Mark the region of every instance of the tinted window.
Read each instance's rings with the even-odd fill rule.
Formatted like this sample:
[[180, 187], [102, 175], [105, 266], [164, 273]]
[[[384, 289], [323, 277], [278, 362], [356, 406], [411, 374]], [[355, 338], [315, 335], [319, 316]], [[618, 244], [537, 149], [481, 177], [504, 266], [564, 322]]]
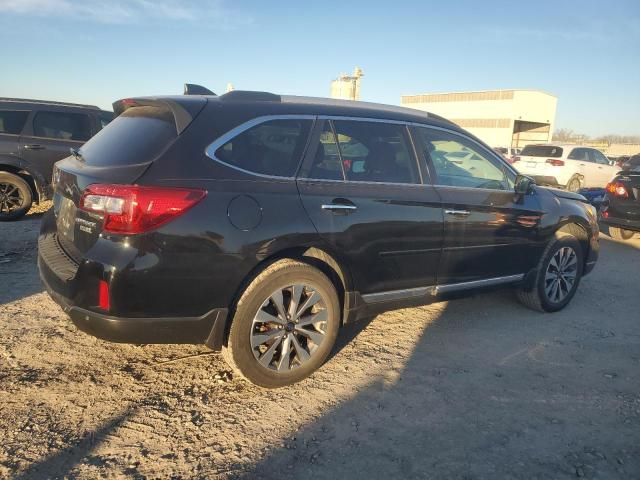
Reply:
[[130, 165], [151, 162], [176, 138], [176, 128], [171, 112], [157, 107], [146, 106], [130, 108], [120, 115], [105, 128], [99, 132], [79, 150], [87, 164], [97, 166], [112, 166]]
[[344, 180], [344, 175], [339, 155], [337, 142], [329, 121], [325, 121], [324, 127], [320, 136], [320, 140], [316, 150], [313, 163], [309, 175], [310, 178], [319, 179]]
[[29, 112], [27, 111], [18, 111], [0, 110], [0, 133], [11, 134], [20, 134], [26, 122]]
[[373, 122], [339, 120], [333, 122], [342, 165], [346, 179], [350, 181], [384, 182], [395, 183], [419, 183], [419, 178], [415, 161], [410, 152], [406, 129], [404, 125]]
[[625, 170], [636, 171], [640, 170], [640, 154], [636, 155], [634, 155], [627, 160], [621, 167]]
[[596, 150], [590, 150], [591, 155], [594, 161], [599, 164], [605, 165], [609, 165], [609, 160], [600, 152]]
[[90, 119], [87, 115], [83, 114], [60, 112], [38, 112], [35, 117], [33, 122], [34, 136], [64, 140], [85, 141], [91, 137], [91, 126]]
[[571, 152], [568, 157], [568, 159], [574, 160], [585, 161], [591, 161], [591, 160], [588, 155], [587, 150], [583, 148], [576, 148], [571, 151]]
[[430, 160], [437, 175], [436, 184], [450, 186], [497, 189], [510, 189], [512, 185], [513, 175], [507, 176], [504, 166], [499, 160], [485, 152], [475, 144], [463, 137], [439, 130], [424, 128], [418, 128], [418, 148], [422, 148], [426, 158]]
[[99, 115], [99, 129], [101, 129], [105, 127], [113, 120], [114, 116], [115, 115], [111, 112], [101, 112]]
[[225, 163], [256, 173], [276, 176], [289, 177], [294, 176], [304, 149], [311, 124], [311, 120], [275, 120], [264, 122], [241, 133], [215, 151], [215, 157]]
[[562, 157], [563, 149], [560, 147], [549, 145], [528, 145], [522, 149], [520, 154], [523, 156], [543, 157], [552, 158], [557, 158]]

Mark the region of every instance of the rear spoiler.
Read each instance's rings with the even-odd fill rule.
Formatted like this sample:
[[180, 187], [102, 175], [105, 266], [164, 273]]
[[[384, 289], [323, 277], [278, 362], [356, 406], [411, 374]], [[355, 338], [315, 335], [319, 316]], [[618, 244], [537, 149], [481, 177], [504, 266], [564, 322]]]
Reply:
[[113, 103], [113, 109], [116, 117], [125, 111], [130, 108], [142, 106], [151, 106], [163, 108], [171, 112], [175, 121], [176, 131], [179, 136], [190, 124], [205, 106], [207, 102], [206, 98], [202, 96], [185, 96], [183, 97], [146, 97], [122, 99]]

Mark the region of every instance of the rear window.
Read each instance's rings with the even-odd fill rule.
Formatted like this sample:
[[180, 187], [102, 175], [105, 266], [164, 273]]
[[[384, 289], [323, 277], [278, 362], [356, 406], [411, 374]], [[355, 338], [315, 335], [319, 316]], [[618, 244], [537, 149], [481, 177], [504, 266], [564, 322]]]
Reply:
[[560, 147], [549, 145], [530, 145], [523, 148], [520, 155], [525, 156], [556, 158], [562, 157], [563, 149]]
[[37, 113], [33, 121], [33, 125], [34, 135], [38, 137], [74, 141], [87, 141], [91, 136], [91, 124], [89, 116], [84, 114], [63, 112], [48, 112], [44, 111]]
[[87, 165], [98, 166], [117, 166], [132, 165], [151, 162], [167, 148], [177, 136], [176, 129], [172, 113], [165, 109], [153, 106], [131, 107], [117, 117], [85, 144], [81, 147], [80, 151]]
[[20, 111], [2, 110], [0, 113], [0, 133], [11, 134], [15, 135], [20, 134], [25, 124], [29, 114], [29, 111]]

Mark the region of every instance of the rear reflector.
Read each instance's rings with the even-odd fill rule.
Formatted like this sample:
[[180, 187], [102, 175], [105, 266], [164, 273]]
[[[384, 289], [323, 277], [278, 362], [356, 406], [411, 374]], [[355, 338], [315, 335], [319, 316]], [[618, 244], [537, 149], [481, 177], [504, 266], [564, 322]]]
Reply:
[[565, 164], [563, 160], [555, 159], [547, 159], [546, 162], [547, 163], [553, 166], [564, 166]]
[[110, 309], [109, 287], [108, 283], [104, 280], [100, 280], [99, 283], [99, 296], [98, 294], [99, 300], [98, 305], [100, 309], [107, 311]]
[[617, 197], [628, 198], [628, 193], [623, 183], [617, 182], [612, 182], [606, 185], [606, 190], [610, 193]]
[[136, 234], [143, 233], [158, 227], [180, 216], [204, 198], [207, 194], [206, 190], [148, 186], [94, 184], [89, 186], [83, 191], [80, 203], [80, 209], [86, 211], [102, 215], [104, 220], [103, 229], [106, 232], [124, 234]]

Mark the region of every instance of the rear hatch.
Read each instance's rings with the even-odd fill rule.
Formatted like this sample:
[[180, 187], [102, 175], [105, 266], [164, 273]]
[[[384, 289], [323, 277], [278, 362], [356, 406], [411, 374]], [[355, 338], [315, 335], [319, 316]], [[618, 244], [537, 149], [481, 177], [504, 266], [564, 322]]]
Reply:
[[207, 100], [202, 97], [185, 97], [184, 100], [156, 98], [128, 99], [114, 103], [116, 118], [75, 153], [57, 163], [54, 170], [54, 213], [56, 220], [58, 240], [67, 253], [77, 261], [96, 242], [102, 230], [102, 219], [100, 215], [79, 209], [82, 192], [91, 184], [134, 184], [154, 161], [166, 151], [203, 108]]
[[563, 154], [563, 149], [564, 148], [552, 145], [528, 145], [523, 149], [517, 159], [516, 165], [519, 170], [530, 172], [535, 172], [536, 169], [540, 170], [549, 164], [560, 159]]

